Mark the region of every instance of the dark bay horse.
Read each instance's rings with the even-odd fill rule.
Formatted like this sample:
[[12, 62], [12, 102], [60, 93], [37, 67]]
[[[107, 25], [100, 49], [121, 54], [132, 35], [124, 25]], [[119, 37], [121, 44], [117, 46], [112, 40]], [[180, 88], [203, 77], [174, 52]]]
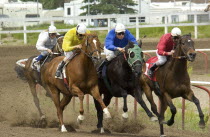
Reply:
[[[110, 103], [112, 97], [123, 97], [124, 102], [123, 109], [124, 113], [122, 114], [123, 118], [128, 118], [128, 114], [127, 113], [128, 109], [127, 104], [127, 95], [129, 94], [135, 98], [139, 104], [143, 107], [147, 114], [151, 119], [153, 121], [157, 120], [157, 119], [150, 111], [145, 104], [142, 98], [142, 94], [141, 85], [139, 85], [139, 80], [140, 76], [142, 73], [142, 67], [143, 63], [142, 52], [141, 48], [137, 45], [136, 45], [131, 42], [129, 42], [127, 46], [125, 48], [125, 54], [121, 54], [119, 55], [110, 62], [107, 67], [106, 72], [107, 80], [104, 79], [100, 77], [99, 80], [99, 86], [100, 94], [104, 95], [103, 101], [107, 107]], [[97, 126], [98, 129], [93, 132], [98, 132], [102, 133], [104, 132], [103, 125], [103, 112], [100, 106], [96, 100], [94, 100], [95, 106], [97, 110], [98, 123]], [[106, 85], [107, 81], [108, 81], [109, 85]], [[102, 73], [104, 72], [103, 70]]]
[[[156, 78], [158, 83], [159, 83], [162, 94], [159, 98], [161, 103], [160, 110], [160, 132], [161, 136], [164, 136], [164, 133], [163, 124], [167, 124], [169, 126], [173, 125], [174, 121], [174, 118], [177, 111], [172, 101], [173, 98], [181, 97], [195, 103], [196, 106], [198, 110], [200, 119], [199, 124], [201, 128], [205, 128], [204, 115], [201, 109], [199, 101], [195, 96], [190, 86], [190, 79], [187, 70], [187, 61], [191, 61], [192, 62], [195, 60], [196, 54], [193, 40], [191, 39], [191, 35], [183, 35], [180, 39], [175, 47], [175, 52], [172, 56], [168, 57], [168, 61], [156, 71]], [[156, 90], [153, 84], [153, 83], [148, 77], [144, 76], [144, 78], [143, 78], [150, 88], [150, 89], [144, 91], [149, 99], [153, 100], [151, 93], [151, 90]], [[169, 106], [172, 114], [170, 119], [166, 122], [164, 122], [164, 114], [167, 108], [167, 106]]]
[[[79, 121], [85, 120], [84, 119], [83, 113], [84, 115], [83, 103], [84, 95], [87, 94], [91, 94], [96, 101], [100, 104], [100, 107], [108, 118], [111, 117], [109, 112], [102, 99], [99, 92], [98, 83], [98, 78], [96, 70], [94, 64], [94, 60], [99, 59], [101, 58], [100, 49], [100, 44], [101, 44], [96, 34], [87, 34], [84, 39], [83, 43], [82, 44], [82, 48], [76, 56], [71, 60], [69, 64], [66, 65], [66, 82], [65, 84], [63, 80], [54, 78], [55, 74], [58, 64], [62, 61], [64, 57], [63, 56], [55, 58], [46, 65], [41, 69], [41, 74], [42, 72], [41, 78], [43, 82], [43, 86], [46, 90], [50, 92], [55, 105], [57, 109], [57, 113], [58, 117], [61, 127], [61, 132], [65, 132], [67, 131], [64, 125], [63, 118], [63, 111], [66, 105], [70, 102], [72, 97], [74, 96], [78, 96], [80, 101], [80, 111], [79, 109], [80, 114], [77, 119]], [[64, 94], [62, 100], [60, 100], [60, 93]]]
[[[15, 70], [17, 73], [19, 78], [23, 79], [24, 80], [29, 84], [30, 90], [33, 96], [34, 103], [38, 110], [39, 111], [40, 121], [38, 126], [42, 127], [46, 126], [46, 123], [45, 116], [40, 107], [39, 99], [37, 95], [36, 86], [38, 84], [42, 86], [43, 86], [43, 82], [41, 80], [40, 73], [35, 70], [34, 71], [31, 67], [32, 61], [35, 56], [33, 56], [27, 59], [23, 59], [16, 62], [17, 66], [16, 64]], [[42, 62], [41, 60], [42, 67], [46, 65], [54, 58], [63, 54], [62, 46], [63, 40], [63, 36], [59, 36], [57, 40], [57, 44], [55, 46], [52, 50], [52, 52], [55, 54], [48, 55]], [[49, 93], [46, 93], [46, 95], [49, 95]]]

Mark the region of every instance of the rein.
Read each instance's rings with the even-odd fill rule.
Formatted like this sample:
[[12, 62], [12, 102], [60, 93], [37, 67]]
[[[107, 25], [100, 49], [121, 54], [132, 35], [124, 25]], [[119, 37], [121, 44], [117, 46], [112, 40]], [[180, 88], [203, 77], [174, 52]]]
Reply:
[[[92, 57], [93, 53], [96, 52], [100, 52], [98, 51], [100, 50], [96, 49], [89, 53], [86, 52], [82, 49], [80, 49], [81, 51], [82, 52], [87, 56], [92, 59], [94, 59], [94, 57]], [[88, 40], [86, 40], [86, 45], [87, 47], [91, 45], [90, 44], [89, 45]], [[87, 39], [88, 39], [88, 38], [87, 37]]]

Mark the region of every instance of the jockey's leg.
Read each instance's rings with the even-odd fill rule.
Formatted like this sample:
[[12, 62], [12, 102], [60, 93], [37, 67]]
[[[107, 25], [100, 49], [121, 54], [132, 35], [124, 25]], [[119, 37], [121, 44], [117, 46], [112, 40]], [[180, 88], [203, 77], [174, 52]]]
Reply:
[[97, 69], [97, 72], [101, 72], [103, 68], [103, 66], [107, 65], [108, 64], [108, 60], [106, 59], [104, 60], [103, 60]]
[[56, 71], [55, 78], [57, 78], [61, 76], [62, 72], [62, 70], [67, 61], [67, 60], [71, 60], [72, 59], [74, 55], [73, 51], [69, 51], [71, 52], [64, 52], [65, 56], [65, 57], [62, 62], [58, 65], [58, 67]]
[[63, 60], [61, 63], [60, 62], [55, 75], [56, 78], [61, 76], [62, 71], [63, 67], [65, 64], [65, 62]]
[[148, 70], [148, 75], [149, 77], [153, 77], [153, 76], [155, 69], [158, 67], [155, 62], [152, 67]]
[[33, 63], [33, 65], [32, 65], [35, 70], [40, 71], [40, 61], [44, 59], [48, 53], [47, 51], [41, 51], [41, 54], [37, 57]]
[[153, 77], [154, 72], [158, 66], [160, 66], [164, 64], [165, 64], [165, 63], [167, 60], [166, 56], [159, 55], [156, 51], [157, 58], [158, 56], [158, 61], [154, 63], [152, 67], [148, 70], [148, 76]]

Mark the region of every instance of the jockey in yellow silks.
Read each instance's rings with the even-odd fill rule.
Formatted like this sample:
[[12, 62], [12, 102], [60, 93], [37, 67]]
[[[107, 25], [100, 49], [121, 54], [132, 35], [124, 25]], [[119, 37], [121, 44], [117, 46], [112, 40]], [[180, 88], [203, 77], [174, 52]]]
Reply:
[[64, 66], [67, 61], [67, 60], [71, 60], [73, 58], [75, 49], [81, 49], [82, 47], [82, 45], [81, 44], [85, 35], [85, 34], [89, 34], [91, 32], [86, 28], [85, 24], [81, 23], [82, 24], [78, 24], [75, 28], [70, 29], [65, 35], [63, 41], [62, 48], [64, 52], [65, 57], [61, 63], [59, 65], [55, 75], [55, 78], [59, 78], [61, 75], [63, 66]]

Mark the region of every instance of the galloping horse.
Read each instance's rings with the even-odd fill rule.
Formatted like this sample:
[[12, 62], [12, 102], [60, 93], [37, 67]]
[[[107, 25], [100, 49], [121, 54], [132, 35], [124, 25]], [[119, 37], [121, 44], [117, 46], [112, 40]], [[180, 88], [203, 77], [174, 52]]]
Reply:
[[[108, 106], [110, 103], [112, 97], [123, 97], [124, 101], [123, 109], [124, 113], [121, 115], [125, 118], [129, 118], [128, 117], [127, 110], [128, 112], [127, 103], [127, 95], [129, 94], [135, 98], [139, 104], [143, 107], [147, 114], [151, 119], [153, 121], [157, 120], [156, 119], [147, 107], [144, 102], [142, 98], [142, 94], [141, 87], [139, 84], [139, 80], [140, 76], [142, 73], [142, 67], [143, 63], [142, 52], [141, 48], [137, 45], [136, 45], [131, 42], [129, 42], [127, 46], [125, 48], [125, 52], [124, 54], [120, 54], [109, 63], [106, 70], [106, 74], [107, 80], [102, 76], [104, 78], [99, 77], [99, 89], [100, 93], [104, 95], [104, 99], [103, 99], [106, 106]], [[98, 122], [97, 127], [98, 129], [93, 132], [98, 132], [102, 133], [104, 132], [103, 125], [103, 112], [100, 106], [96, 100], [94, 100], [97, 111]], [[104, 68], [103, 69], [102, 73], [105, 73]]]
[[[37, 96], [36, 85], [38, 84], [42, 86], [43, 86], [43, 82], [41, 80], [40, 73], [35, 70], [34, 71], [31, 67], [32, 61], [35, 56], [33, 56], [27, 59], [23, 59], [16, 62], [17, 66], [16, 64], [15, 70], [17, 73], [19, 78], [28, 82], [31, 92], [33, 96], [34, 103], [38, 110], [39, 111], [40, 121], [38, 126], [42, 127], [45, 126], [46, 126], [46, 121], [45, 116], [42, 111], [40, 107], [39, 100]], [[63, 36], [59, 36], [61, 37], [58, 37], [56, 46], [52, 49], [53, 54], [47, 56], [44, 61], [42, 61], [43, 66], [42, 67], [46, 65], [54, 58], [63, 54], [62, 45], [63, 40]], [[45, 94], [49, 96], [49, 93], [47, 93]]]
[[[42, 73], [41, 78], [43, 82], [43, 86], [47, 91], [51, 92], [51, 95], [55, 105], [57, 109], [57, 113], [59, 121], [61, 125], [61, 132], [65, 132], [67, 131], [64, 125], [63, 118], [63, 111], [66, 105], [70, 102], [72, 97], [74, 96], [78, 96], [80, 101], [80, 111], [79, 109], [80, 114], [77, 119], [79, 122], [83, 120], [84, 120], [83, 112], [84, 114], [83, 103], [84, 95], [86, 94], [90, 94], [95, 98], [93, 99], [97, 100], [104, 112], [107, 117], [110, 117], [110, 114], [103, 101], [100, 95], [98, 85], [98, 79], [96, 70], [94, 65], [93, 60], [99, 59], [101, 58], [100, 49], [100, 43], [98, 38], [97, 35], [93, 34], [87, 34], [84, 39], [83, 43], [82, 44], [82, 48], [76, 56], [71, 60], [69, 64], [66, 65], [66, 82], [64, 82], [64, 80], [53, 78], [55, 77], [55, 73], [58, 65], [63, 59], [63, 57], [61, 56], [53, 59], [49, 64], [44, 66], [41, 71]], [[62, 93], [63, 97], [61, 101], [60, 100], [60, 93]]]
[[[159, 98], [161, 103], [160, 110], [160, 134], [164, 137], [164, 133], [163, 124], [168, 124], [166, 125], [171, 126], [174, 122], [174, 118], [177, 111], [172, 101], [173, 98], [181, 97], [195, 103], [196, 106], [198, 110], [200, 119], [199, 124], [201, 128], [205, 128], [204, 115], [201, 109], [199, 101], [195, 96], [190, 86], [190, 79], [187, 70], [187, 61], [191, 61], [192, 62], [195, 60], [196, 54], [193, 40], [191, 39], [191, 35], [183, 35], [178, 42], [174, 48], [175, 52], [172, 56], [168, 57], [168, 60], [165, 65], [161, 66], [156, 72], [156, 78], [158, 83], [159, 83], [162, 94]], [[146, 93], [147, 97], [153, 100], [152, 93], [151, 95], [151, 90], [156, 90], [156, 89], [153, 84], [153, 83], [149, 78], [145, 76], [144, 79], [150, 87], [150, 89], [143, 91]], [[167, 106], [169, 106], [172, 114], [170, 119], [166, 122], [164, 122], [164, 114], [167, 108]]]

